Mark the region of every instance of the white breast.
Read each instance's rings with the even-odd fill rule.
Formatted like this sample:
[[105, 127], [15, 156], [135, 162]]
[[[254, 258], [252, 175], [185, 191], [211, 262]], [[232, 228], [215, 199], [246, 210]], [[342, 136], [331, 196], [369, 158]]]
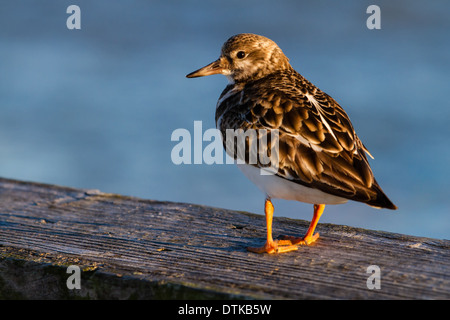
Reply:
[[258, 188], [271, 198], [277, 199], [294, 200], [307, 203], [316, 204], [341, 204], [347, 202], [347, 199], [325, 193], [317, 189], [307, 187], [279, 177], [275, 175], [261, 175], [260, 168], [245, 164], [236, 164], [239, 168], [249, 180], [253, 182]]

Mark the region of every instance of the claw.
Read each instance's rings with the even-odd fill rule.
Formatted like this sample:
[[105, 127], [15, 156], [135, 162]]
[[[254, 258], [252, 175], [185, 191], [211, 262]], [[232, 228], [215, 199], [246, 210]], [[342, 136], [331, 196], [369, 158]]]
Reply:
[[264, 246], [257, 248], [259, 247], [248, 247], [247, 250], [251, 252], [258, 253], [267, 253], [271, 254], [276, 253], [283, 253], [297, 250], [299, 248], [295, 245], [291, 245], [290, 241], [280, 240], [276, 240], [271, 242], [266, 242]]
[[319, 233], [316, 233], [312, 236], [299, 237], [289, 236], [283, 236], [279, 237], [283, 240], [278, 240], [285, 242], [286, 245], [309, 245], [316, 241], [319, 237]]

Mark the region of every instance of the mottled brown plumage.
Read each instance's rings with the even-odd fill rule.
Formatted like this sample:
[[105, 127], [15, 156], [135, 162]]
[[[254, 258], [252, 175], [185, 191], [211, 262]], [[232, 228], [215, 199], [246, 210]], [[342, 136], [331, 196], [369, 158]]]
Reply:
[[[216, 125], [225, 137], [227, 129], [256, 129], [279, 130], [279, 169], [276, 175], [284, 180], [340, 198], [362, 202], [378, 208], [396, 209], [395, 205], [387, 198], [375, 179], [366, 155], [371, 155], [356, 134], [348, 116], [341, 106], [331, 97], [319, 89], [294, 70], [280, 48], [270, 39], [252, 34], [240, 34], [232, 37], [223, 45], [220, 58], [209, 65], [188, 75], [194, 77], [220, 73], [227, 76], [229, 83], [220, 96], [216, 110]], [[324, 195], [322, 203], [342, 203], [333, 198], [329, 200]], [[271, 193], [269, 188], [263, 188], [268, 194], [268, 199], [278, 192]], [[259, 161], [255, 167], [265, 167]], [[236, 150], [232, 150], [232, 156], [237, 157]]]

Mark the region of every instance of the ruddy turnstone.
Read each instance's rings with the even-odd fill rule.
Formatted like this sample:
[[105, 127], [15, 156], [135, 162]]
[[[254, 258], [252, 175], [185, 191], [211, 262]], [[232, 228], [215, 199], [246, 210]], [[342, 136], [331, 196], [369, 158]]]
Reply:
[[[228, 79], [229, 83], [221, 94], [216, 107], [216, 125], [225, 138], [227, 129], [255, 129], [278, 130], [278, 169], [275, 175], [262, 175], [259, 169], [265, 166], [259, 162], [238, 164], [243, 173], [266, 194], [265, 207], [267, 238], [265, 245], [259, 248], [248, 248], [249, 251], [260, 253], [276, 253], [296, 250], [298, 244], [310, 244], [318, 239], [319, 234], [314, 232], [317, 224], [327, 204], [341, 204], [351, 200], [362, 202], [377, 208], [397, 209], [395, 205], [386, 196], [375, 179], [367, 158], [366, 154], [372, 157], [356, 134], [348, 116], [340, 105], [331, 97], [316, 87], [290, 66], [289, 60], [275, 42], [263, 36], [252, 34], [238, 34], [227, 40], [222, 47], [221, 54], [217, 60], [202, 68], [187, 75], [188, 79], [216, 74], [224, 74]], [[272, 233], [273, 204], [271, 198], [294, 200], [314, 204], [314, 212], [312, 221], [304, 237], [284, 237], [280, 240], [273, 240]], [[236, 159], [236, 149], [233, 155]]]

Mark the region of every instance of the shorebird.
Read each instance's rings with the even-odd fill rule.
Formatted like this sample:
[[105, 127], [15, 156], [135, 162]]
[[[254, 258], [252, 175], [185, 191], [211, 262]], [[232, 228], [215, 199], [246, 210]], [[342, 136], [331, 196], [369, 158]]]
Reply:
[[[220, 58], [186, 76], [190, 78], [219, 74], [225, 75], [229, 82], [219, 98], [216, 108], [216, 125], [224, 138], [228, 129], [252, 129], [278, 130], [278, 171], [274, 174], [261, 174], [264, 164], [247, 162], [237, 165], [244, 174], [264, 192], [267, 239], [262, 247], [246, 249], [258, 253], [278, 253], [296, 250], [298, 245], [309, 245], [318, 239], [320, 233], [314, 233], [317, 224], [327, 204], [341, 204], [351, 200], [361, 202], [377, 208], [397, 209], [387, 197], [375, 179], [366, 155], [373, 158], [356, 134], [348, 116], [341, 106], [331, 97], [309, 82], [290, 65], [289, 60], [275, 42], [263, 36], [246, 33], [233, 36], [226, 41], [222, 47]], [[274, 240], [272, 236], [273, 205], [271, 200], [276, 198], [304, 202], [314, 204], [313, 218], [304, 237], [283, 236], [281, 240]], [[237, 158], [236, 150], [232, 150], [232, 157]]]

